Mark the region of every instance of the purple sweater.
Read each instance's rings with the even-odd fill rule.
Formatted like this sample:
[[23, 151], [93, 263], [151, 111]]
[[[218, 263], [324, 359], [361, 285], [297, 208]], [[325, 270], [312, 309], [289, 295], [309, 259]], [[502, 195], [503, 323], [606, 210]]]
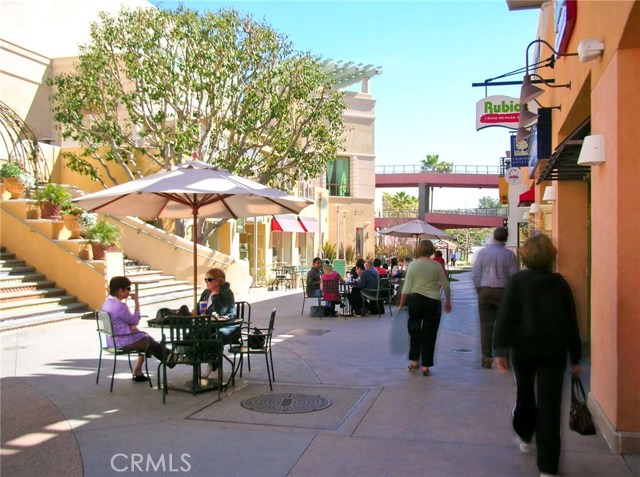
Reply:
[[[127, 305], [113, 296], [109, 296], [102, 305], [102, 311], [108, 312], [111, 316], [113, 331], [115, 335], [131, 333], [130, 326], [139, 324], [140, 318], [140, 312], [131, 313]], [[117, 344], [119, 348], [132, 344], [144, 338], [147, 334], [143, 332], [137, 332], [130, 335], [117, 338]], [[113, 347], [113, 341], [109, 336], [108, 341], [108, 345]]]

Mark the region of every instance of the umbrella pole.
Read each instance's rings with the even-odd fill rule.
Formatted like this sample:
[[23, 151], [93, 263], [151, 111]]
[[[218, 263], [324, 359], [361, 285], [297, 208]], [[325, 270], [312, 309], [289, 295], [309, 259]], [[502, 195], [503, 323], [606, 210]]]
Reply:
[[198, 236], [197, 231], [197, 225], [198, 211], [194, 206], [193, 213], [193, 224], [192, 228], [193, 250], [193, 279], [194, 277], [193, 286], [193, 309], [195, 314], [199, 316], [197, 289], [197, 240]]

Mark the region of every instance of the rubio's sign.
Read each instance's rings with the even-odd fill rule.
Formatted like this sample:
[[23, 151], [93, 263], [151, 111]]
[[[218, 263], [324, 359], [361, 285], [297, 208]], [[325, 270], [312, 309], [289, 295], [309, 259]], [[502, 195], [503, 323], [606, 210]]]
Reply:
[[476, 104], [476, 131], [488, 127], [504, 127], [517, 130], [518, 126], [520, 109], [519, 99], [506, 96], [490, 96], [480, 100]]

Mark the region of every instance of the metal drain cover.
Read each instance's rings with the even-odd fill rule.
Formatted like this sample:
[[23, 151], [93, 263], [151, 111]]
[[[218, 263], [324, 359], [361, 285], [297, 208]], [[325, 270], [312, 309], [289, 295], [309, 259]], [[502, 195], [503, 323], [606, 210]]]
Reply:
[[317, 395], [290, 393], [272, 393], [253, 397], [244, 400], [240, 403], [244, 408], [259, 412], [281, 414], [292, 414], [318, 411], [330, 407], [333, 403], [331, 400], [323, 396]]

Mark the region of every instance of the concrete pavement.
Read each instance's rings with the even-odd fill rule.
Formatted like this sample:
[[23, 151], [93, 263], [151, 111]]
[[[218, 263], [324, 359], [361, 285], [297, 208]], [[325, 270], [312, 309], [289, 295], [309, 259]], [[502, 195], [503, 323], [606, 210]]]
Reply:
[[[302, 291], [252, 293], [241, 298], [253, 303], [253, 322], [265, 327], [271, 308], [277, 309], [274, 355], [276, 381], [270, 394], [263, 357], [253, 356], [250, 370], [217, 402], [215, 393], [191, 394], [171, 391], [164, 406], [160, 392], [144, 383], [132, 383], [125, 360], [120, 361], [113, 393], [109, 393], [109, 359], [104, 363], [99, 385], [95, 385], [98, 343], [93, 320], [78, 320], [1, 333], [2, 476], [170, 476], [189, 477], [212, 476], [410, 476], [537, 477], [535, 455], [520, 455], [510, 427], [510, 414], [515, 398], [515, 386], [511, 376], [480, 368], [479, 337], [476, 299], [469, 273], [461, 273], [452, 285], [453, 312], [443, 316], [437, 345], [436, 362], [429, 377], [406, 371], [408, 338], [403, 317], [326, 318], [308, 318], [309, 301], [301, 317]], [[583, 437], [569, 431], [566, 423], [569, 399], [567, 378], [563, 409], [564, 415], [561, 476], [630, 477], [634, 475], [622, 456], [612, 453], [601, 435]], [[330, 401], [329, 406], [311, 413], [283, 414], [259, 412], [245, 407], [251, 398], [288, 393]], [[179, 366], [171, 371], [171, 378], [188, 380], [191, 370]], [[150, 371], [155, 384], [157, 363], [151, 358]], [[159, 338], [157, 328], [146, 331]], [[588, 361], [584, 378], [588, 387]]]

